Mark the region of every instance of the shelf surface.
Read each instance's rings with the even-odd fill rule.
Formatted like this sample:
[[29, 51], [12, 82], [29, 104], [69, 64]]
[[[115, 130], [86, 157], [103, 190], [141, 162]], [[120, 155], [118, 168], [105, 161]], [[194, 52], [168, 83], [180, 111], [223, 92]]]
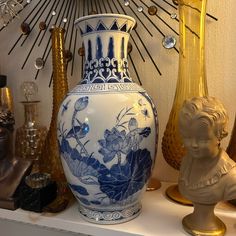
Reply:
[[[159, 236], [168, 235], [179, 236], [188, 235], [182, 228], [181, 220], [186, 215], [192, 212], [193, 208], [191, 207], [179, 205], [168, 200], [165, 195], [165, 189], [171, 184], [162, 183], [162, 188], [156, 191], [145, 193], [142, 202], [142, 213], [135, 219], [125, 223], [114, 225], [103, 225], [88, 223], [79, 215], [76, 202], [69, 207], [64, 211], [58, 214], [52, 214], [46, 213], [40, 214], [26, 211], [19, 209], [15, 211], [0, 209], [0, 221], [3, 222], [4, 220], [26, 224], [32, 226], [36, 226], [46, 228], [57, 231], [65, 231], [73, 233], [79, 233], [94, 236]], [[217, 216], [223, 220], [227, 228], [226, 236], [236, 236], [236, 208], [226, 203], [221, 203], [217, 205], [215, 212]]]

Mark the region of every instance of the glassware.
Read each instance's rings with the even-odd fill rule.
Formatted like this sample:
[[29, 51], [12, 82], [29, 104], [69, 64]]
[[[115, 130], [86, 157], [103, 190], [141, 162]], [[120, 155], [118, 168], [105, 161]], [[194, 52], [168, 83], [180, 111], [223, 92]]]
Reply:
[[38, 107], [39, 101], [30, 101], [32, 96], [37, 90], [36, 84], [33, 82], [23, 82], [22, 89], [24, 92], [25, 97], [27, 101], [20, 102], [24, 105], [24, 123], [21, 127], [16, 130], [15, 150], [16, 156], [27, 159], [33, 161], [33, 168], [32, 172], [39, 172], [39, 167], [41, 156], [42, 150], [47, 132], [47, 127], [40, 125], [38, 118]]
[[[179, 69], [178, 78], [174, 100], [172, 108], [162, 141], [162, 149], [163, 155], [168, 164], [174, 168], [179, 170], [182, 157], [184, 156], [185, 152], [178, 128], [178, 113], [185, 99], [191, 98], [195, 96], [206, 96], [208, 93], [205, 66], [205, 48], [204, 44], [205, 34], [205, 26], [206, 6], [207, 0], [178, 0], [179, 8], [179, 23], [180, 21], [179, 30], [180, 35], [179, 40], [180, 40], [179, 59]], [[171, 198], [178, 195], [178, 189], [176, 187], [166, 194]], [[178, 196], [177, 199], [172, 199], [174, 200], [181, 201]]]
[[[235, 115], [235, 119], [233, 128], [230, 140], [226, 151], [230, 158], [234, 160], [236, 163], [236, 117]], [[236, 206], [236, 199], [234, 199], [232, 200], [228, 201], [235, 206]]]
[[227, 151], [228, 155], [236, 162], [236, 116], [235, 119], [234, 124], [231, 136], [229, 143], [229, 144], [226, 151]]
[[67, 78], [66, 71], [66, 63], [64, 55], [65, 50], [64, 49], [64, 34], [65, 30], [62, 28], [55, 27], [51, 29], [52, 39], [52, 51], [53, 73], [53, 104], [52, 115], [49, 130], [45, 142], [43, 149], [42, 156], [42, 160], [40, 168], [41, 172], [50, 173], [53, 180], [57, 182], [59, 191], [63, 196], [67, 191], [67, 185], [64, 173], [61, 162], [60, 157], [57, 139], [57, 116], [59, 109], [60, 105], [68, 90]]

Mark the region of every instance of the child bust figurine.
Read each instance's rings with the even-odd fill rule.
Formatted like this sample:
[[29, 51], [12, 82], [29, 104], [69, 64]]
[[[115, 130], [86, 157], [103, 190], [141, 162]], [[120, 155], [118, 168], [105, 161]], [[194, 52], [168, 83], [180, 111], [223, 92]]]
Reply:
[[220, 148], [220, 141], [227, 136], [226, 125], [228, 121], [228, 117], [225, 109], [221, 103], [216, 99], [211, 97], [197, 97], [190, 100], [185, 101], [179, 115], [179, 128], [183, 141], [186, 150], [186, 154], [183, 159], [181, 164], [179, 182], [179, 190], [185, 197], [193, 202], [194, 208], [193, 213], [184, 217], [182, 223], [185, 230], [192, 235], [224, 235], [226, 228], [224, 224], [219, 218], [214, 215], [214, 208], [218, 201], [236, 199], [236, 164], [233, 160], [229, 158], [226, 152]]
[[9, 146], [10, 142], [10, 138], [8, 129], [0, 127], [0, 207], [13, 210], [17, 207], [16, 202], [17, 204], [17, 196], [14, 195], [16, 191], [17, 188], [21, 182], [24, 177], [30, 172], [32, 164], [32, 162], [27, 160], [19, 159], [18, 159], [12, 155]]

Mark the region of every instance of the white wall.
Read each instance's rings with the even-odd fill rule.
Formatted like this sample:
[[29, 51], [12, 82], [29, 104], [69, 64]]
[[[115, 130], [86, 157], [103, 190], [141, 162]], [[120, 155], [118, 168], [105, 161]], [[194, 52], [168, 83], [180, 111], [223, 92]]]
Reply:
[[[229, 130], [231, 131], [233, 125], [235, 113], [236, 83], [236, 33], [235, 20], [236, 4], [235, 0], [208, 0], [208, 12], [220, 19], [217, 22], [207, 19], [206, 40], [206, 49], [208, 86], [210, 95], [218, 97], [225, 105], [230, 115]], [[144, 22], [152, 32], [155, 32], [153, 39], [140, 30], [141, 34], [147, 46], [152, 53], [161, 70], [163, 75], [159, 76], [151, 62], [142, 64], [141, 60], [136, 59], [136, 65], [139, 69], [140, 74], [145, 88], [153, 98], [158, 107], [160, 127], [160, 132], [159, 149], [157, 157], [156, 166], [154, 174], [161, 180], [176, 180], [178, 172], [168, 165], [163, 158], [161, 151], [161, 141], [172, 105], [177, 77], [178, 67], [178, 54], [173, 50], [166, 50], [161, 45], [162, 37], [155, 31], [154, 27], [143, 18]], [[16, 20], [0, 33], [0, 73], [8, 75], [8, 85], [12, 90], [14, 97], [16, 124], [16, 128], [23, 123], [23, 106], [19, 103], [23, 98], [19, 89], [22, 82], [28, 80], [34, 80], [34, 76], [36, 71], [33, 65], [35, 58], [42, 54], [42, 48], [36, 48], [24, 70], [20, 68], [35, 36], [35, 31], [31, 34], [23, 47], [17, 47], [10, 56], [6, 55], [20, 34], [19, 26], [20, 20]], [[50, 59], [36, 82], [39, 87], [39, 97], [42, 102], [40, 108], [40, 118], [42, 123], [48, 126], [50, 121], [52, 97], [52, 91], [48, 87], [48, 82], [51, 76], [50, 63]], [[76, 73], [73, 78], [69, 78], [69, 83], [71, 88], [79, 81], [80, 71], [80, 60], [77, 56], [77, 65], [79, 65]], [[156, 19], [156, 23], [164, 32], [168, 33], [168, 29]], [[161, 10], [160, 15], [172, 24], [174, 20], [171, 20]], [[20, 15], [21, 19], [30, 11], [30, 7]], [[229, 137], [223, 141], [223, 146], [226, 147], [228, 143]], [[138, 58], [137, 52], [133, 51], [133, 57]], [[178, 25], [174, 24], [175, 29], [178, 29]], [[145, 59], [147, 56], [144, 51]]]

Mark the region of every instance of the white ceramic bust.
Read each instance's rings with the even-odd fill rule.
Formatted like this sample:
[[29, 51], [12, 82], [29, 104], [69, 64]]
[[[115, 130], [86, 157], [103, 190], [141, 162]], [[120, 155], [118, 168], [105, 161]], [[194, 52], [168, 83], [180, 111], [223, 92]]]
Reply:
[[179, 115], [179, 128], [183, 141], [186, 150], [186, 154], [183, 159], [181, 164], [179, 182], [179, 190], [185, 197], [193, 202], [194, 208], [194, 212], [183, 219], [183, 225], [185, 230], [192, 235], [224, 235], [226, 228], [222, 221], [214, 215], [214, 208], [217, 203], [222, 200], [236, 199], [236, 164], [220, 146], [221, 140], [227, 136], [226, 126], [228, 121], [227, 113], [220, 101], [212, 97], [197, 97], [190, 100], [185, 101]]

